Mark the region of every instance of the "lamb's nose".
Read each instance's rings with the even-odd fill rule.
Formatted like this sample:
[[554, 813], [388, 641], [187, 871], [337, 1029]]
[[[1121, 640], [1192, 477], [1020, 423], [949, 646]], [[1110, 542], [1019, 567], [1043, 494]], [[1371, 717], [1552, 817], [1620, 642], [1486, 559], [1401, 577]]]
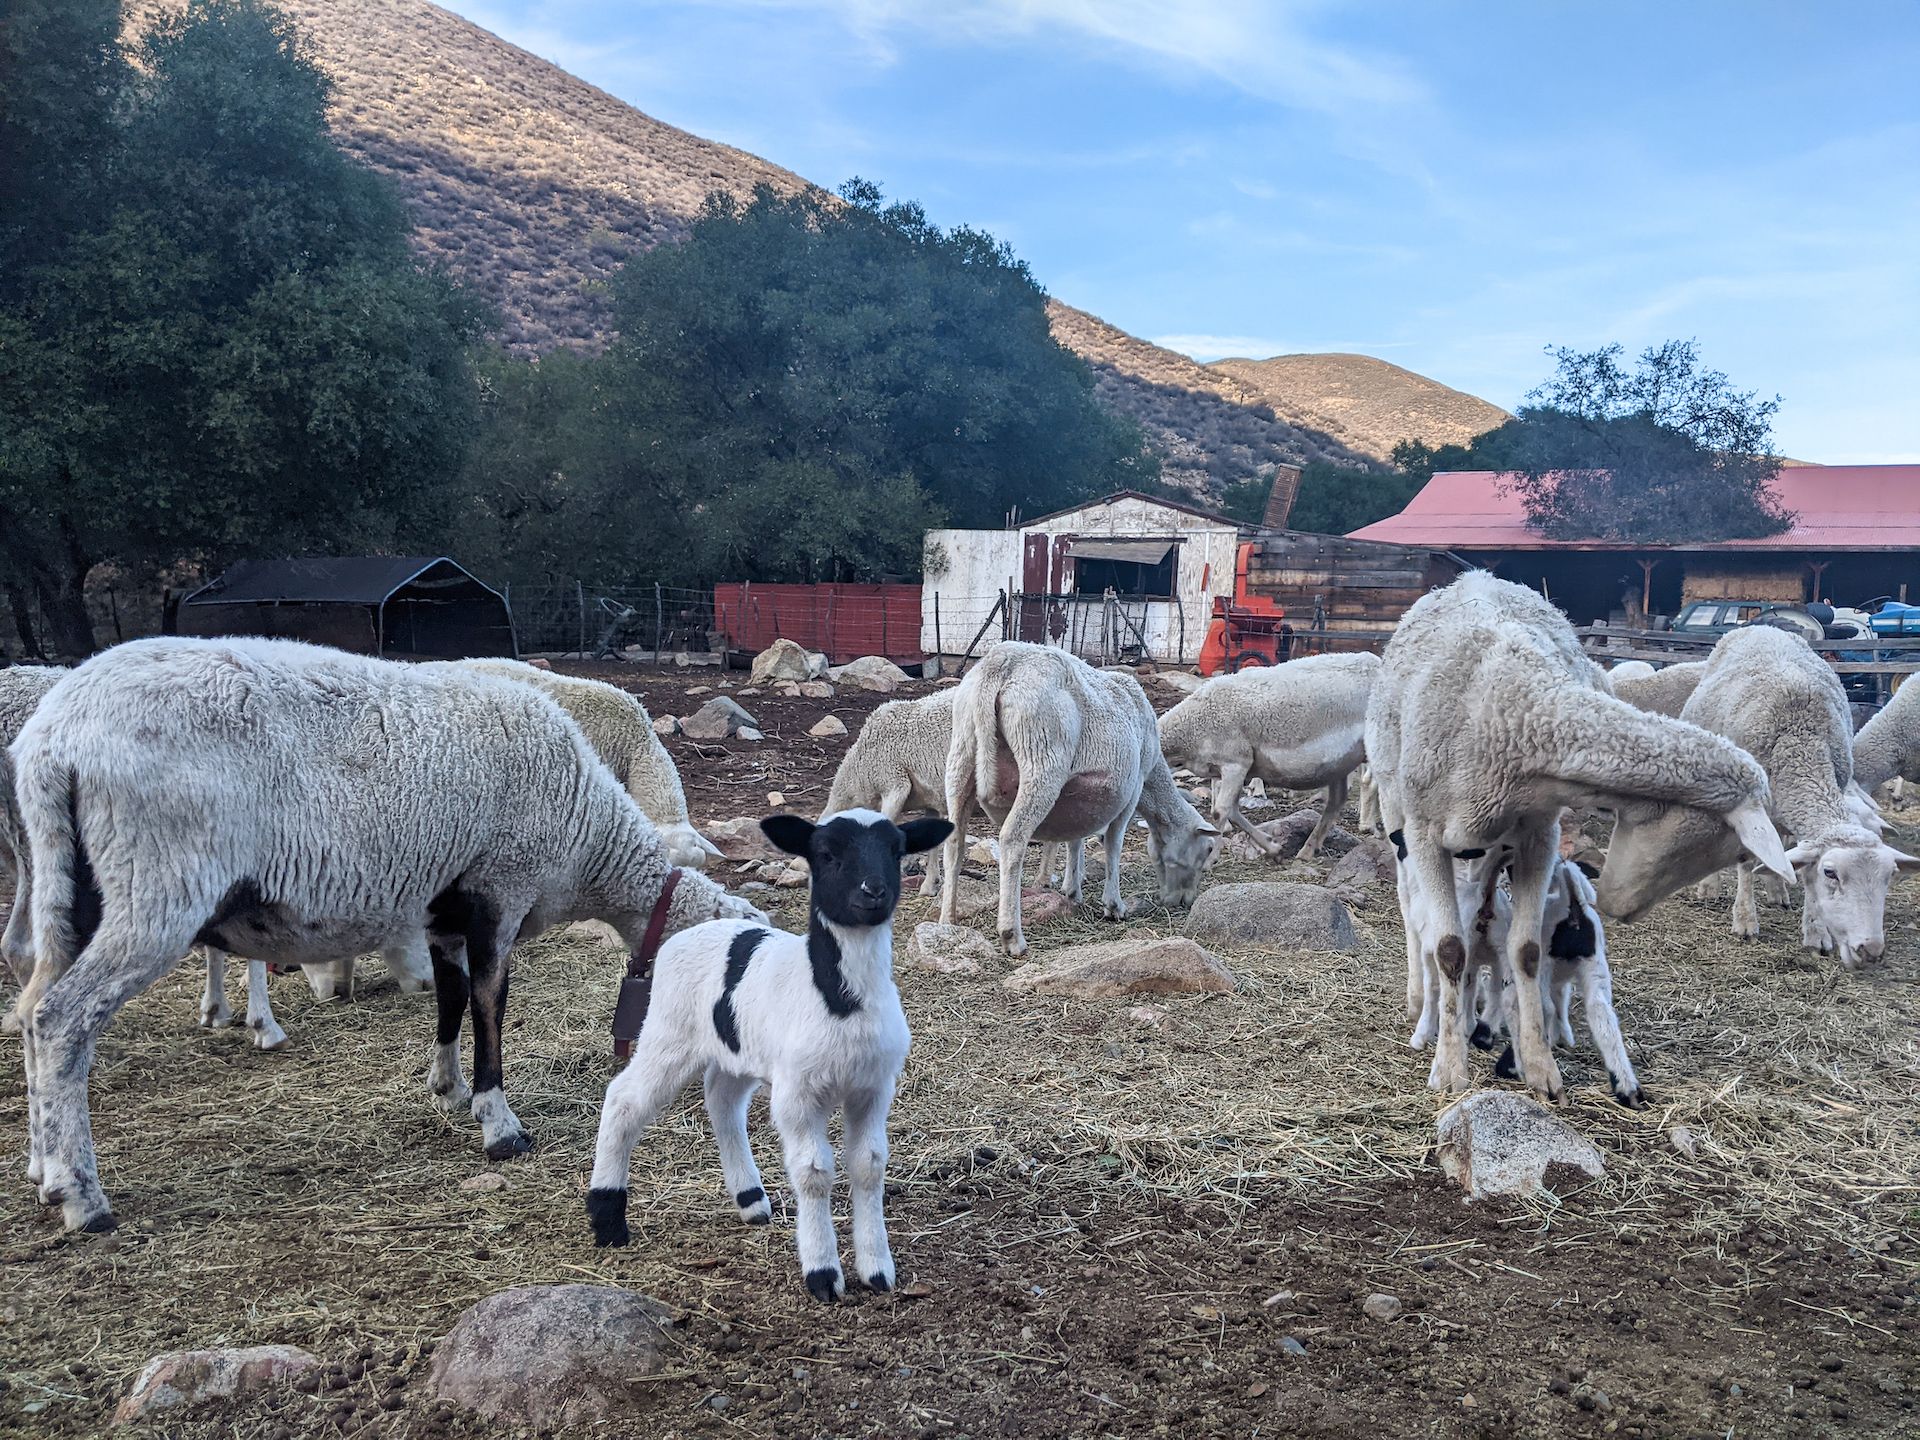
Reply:
[[862, 894], [873, 899], [879, 899], [884, 897], [884, 889], [872, 880], [861, 880], [859, 888]]
[[1878, 939], [1870, 941], [1863, 942], [1856, 947], [1861, 955], [1867, 959], [1877, 961], [1882, 957], [1884, 950], [1884, 939]]

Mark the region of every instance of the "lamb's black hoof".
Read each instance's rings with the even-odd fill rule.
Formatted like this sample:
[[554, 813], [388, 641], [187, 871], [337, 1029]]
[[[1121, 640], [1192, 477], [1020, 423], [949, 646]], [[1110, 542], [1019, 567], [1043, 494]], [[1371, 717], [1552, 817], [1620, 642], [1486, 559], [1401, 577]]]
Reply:
[[751, 1225], [769, 1225], [771, 1220], [771, 1208], [764, 1190], [756, 1186], [738, 1192], [735, 1197], [737, 1207], [741, 1213], [744, 1222]]
[[626, 1189], [608, 1189], [596, 1188], [589, 1191], [586, 1204], [587, 1213], [594, 1232], [596, 1247], [623, 1247], [630, 1243], [630, 1231], [626, 1220], [627, 1194]]
[[96, 1215], [90, 1218], [78, 1228], [82, 1233], [101, 1234], [110, 1233], [118, 1229], [117, 1217], [109, 1210]]
[[532, 1140], [525, 1132], [521, 1131], [488, 1144], [485, 1153], [490, 1161], [504, 1161], [529, 1152], [534, 1148]]
[[1490, 1027], [1484, 1022], [1480, 1022], [1475, 1025], [1470, 1037], [1470, 1043], [1477, 1049], [1485, 1051], [1492, 1049], [1494, 1039], [1494, 1034]]
[[1648, 1103], [1643, 1090], [1637, 1088], [1629, 1092], [1620, 1090], [1616, 1084], [1613, 1093], [1615, 1101], [1625, 1108], [1637, 1110], [1646, 1108]]
[[826, 1303], [835, 1303], [844, 1284], [839, 1270], [824, 1267], [806, 1273], [805, 1280], [806, 1288], [816, 1300]]
[[867, 1278], [866, 1284], [870, 1290], [880, 1293], [889, 1292], [892, 1288], [892, 1282], [885, 1273], [877, 1273]]
[[1513, 1046], [1509, 1044], [1496, 1062], [1494, 1074], [1498, 1079], [1513, 1079], [1518, 1077], [1517, 1063]]

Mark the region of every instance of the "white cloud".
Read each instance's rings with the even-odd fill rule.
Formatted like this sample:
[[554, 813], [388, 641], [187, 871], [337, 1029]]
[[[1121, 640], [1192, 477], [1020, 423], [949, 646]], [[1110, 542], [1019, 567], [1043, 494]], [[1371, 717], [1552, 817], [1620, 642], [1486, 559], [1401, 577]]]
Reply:
[[1294, 348], [1288, 342], [1270, 337], [1239, 335], [1201, 334], [1174, 334], [1152, 337], [1151, 343], [1182, 353], [1202, 362], [1229, 357], [1267, 358], [1289, 352]]

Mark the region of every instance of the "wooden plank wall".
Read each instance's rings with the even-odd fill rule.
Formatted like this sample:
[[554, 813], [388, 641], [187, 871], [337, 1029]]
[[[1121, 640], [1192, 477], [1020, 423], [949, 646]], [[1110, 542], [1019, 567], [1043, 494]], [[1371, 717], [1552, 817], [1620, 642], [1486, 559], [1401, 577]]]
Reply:
[[1249, 567], [1248, 588], [1281, 604], [1293, 624], [1302, 628], [1312, 623], [1316, 598], [1324, 605], [1329, 630], [1390, 630], [1409, 606], [1435, 586], [1449, 582], [1457, 572], [1457, 566], [1431, 551], [1297, 532], [1261, 532]]

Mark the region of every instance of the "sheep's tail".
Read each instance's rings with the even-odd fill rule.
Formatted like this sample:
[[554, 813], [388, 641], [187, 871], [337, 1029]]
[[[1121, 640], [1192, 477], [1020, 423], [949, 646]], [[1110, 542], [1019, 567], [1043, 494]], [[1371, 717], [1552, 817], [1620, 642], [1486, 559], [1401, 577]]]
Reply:
[[103, 897], [80, 829], [78, 776], [70, 767], [30, 762], [17, 767], [16, 792], [31, 857], [32, 876], [31, 893], [35, 969], [19, 1001], [19, 1013], [24, 1021], [47, 988], [64, 973], [100, 928]]

